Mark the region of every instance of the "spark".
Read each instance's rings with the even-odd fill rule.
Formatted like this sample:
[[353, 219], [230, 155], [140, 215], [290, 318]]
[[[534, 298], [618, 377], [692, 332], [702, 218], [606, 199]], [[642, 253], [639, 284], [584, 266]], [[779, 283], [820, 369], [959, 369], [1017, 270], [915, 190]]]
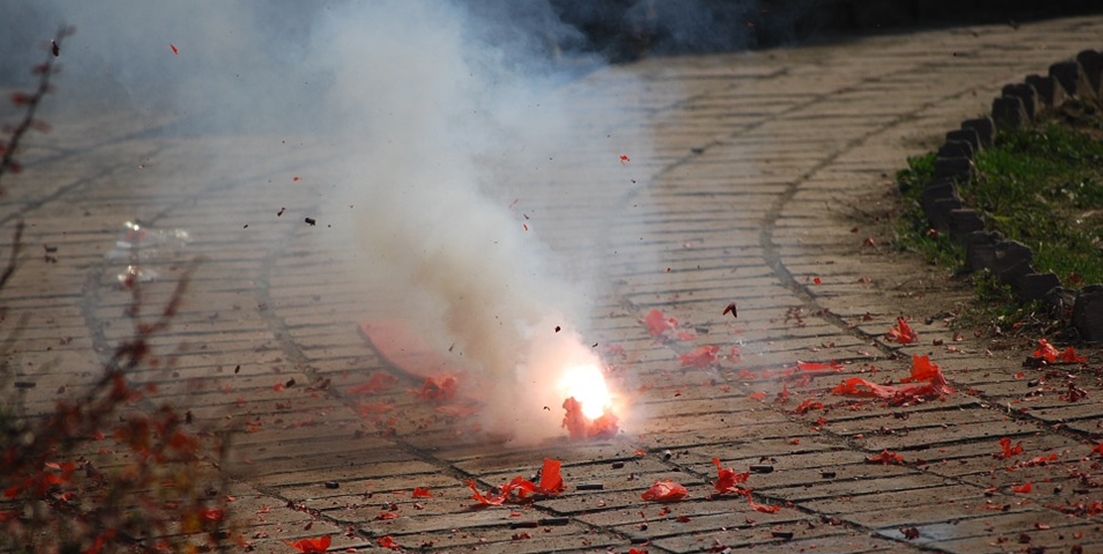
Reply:
[[583, 415], [591, 420], [601, 417], [606, 411], [612, 407], [613, 400], [602, 370], [598, 365], [580, 365], [568, 368], [559, 379], [558, 387], [562, 392], [564, 397], [573, 397], [581, 404]]

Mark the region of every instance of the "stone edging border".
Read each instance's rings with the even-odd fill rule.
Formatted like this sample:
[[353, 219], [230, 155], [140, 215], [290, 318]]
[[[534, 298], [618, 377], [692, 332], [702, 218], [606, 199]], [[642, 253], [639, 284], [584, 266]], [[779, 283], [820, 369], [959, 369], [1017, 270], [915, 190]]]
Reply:
[[934, 177], [923, 187], [921, 205], [931, 228], [964, 244], [966, 249], [966, 265], [969, 271], [989, 270], [1019, 298], [1025, 301], [1042, 300], [1052, 312], [1069, 317], [1083, 339], [1092, 342], [1103, 341], [1103, 284], [1088, 284], [1076, 291], [1063, 288], [1055, 273], [1037, 273], [1033, 267], [1033, 251], [1018, 241], [1007, 240], [999, 232], [987, 231], [980, 213], [964, 207], [957, 189], [959, 183], [967, 183], [977, 176], [973, 158], [981, 148], [991, 147], [998, 130], [1018, 128], [1030, 124], [1037, 117], [1073, 98], [1094, 102], [1103, 101], [1103, 53], [1093, 50], [1084, 50], [1073, 59], [1051, 65], [1047, 76], [1029, 75], [1024, 82], [1004, 85], [1000, 96], [994, 99], [990, 116], [962, 121], [960, 129], [948, 132], [944, 144], [939, 148], [934, 166]]

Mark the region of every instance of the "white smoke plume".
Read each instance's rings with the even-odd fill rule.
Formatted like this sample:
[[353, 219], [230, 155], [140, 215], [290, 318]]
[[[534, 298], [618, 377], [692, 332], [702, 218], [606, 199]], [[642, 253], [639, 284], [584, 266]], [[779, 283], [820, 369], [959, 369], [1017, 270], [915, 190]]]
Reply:
[[[561, 259], [528, 231], [509, 208], [509, 197], [487, 194], [490, 189], [526, 191], [524, 166], [562, 146], [568, 113], [541, 100], [545, 75], [524, 73], [532, 68], [517, 65], [518, 58], [473, 34], [464, 25], [476, 23], [461, 10], [428, 3], [395, 2], [386, 5], [386, 18], [364, 17], [360, 7], [334, 11], [317, 34], [338, 51], [361, 52], [356, 61], [333, 59], [334, 85], [324, 101], [364, 126], [350, 132], [370, 137], [367, 149], [349, 170], [352, 184], [350, 203], [357, 206], [358, 239], [364, 251], [362, 273], [385, 272], [404, 319], [417, 321], [426, 335], [453, 342], [466, 363], [483, 372], [484, 398], [489, 401], [486, 423], [490, 430], [521, 436], [546, 436], [557, 431], [563, 398], [539, 394], [552, 389], [545, 381], [571, 358], [595, 364], [597, 359], [580, 347], [576, 326], [586, 321], [586, 292]], [[351, 19], [363, 22], [359, 33], [340, 33], [338, 29]], [[572, 330], [557, 335], [556, 324]], [[502, 186], [495, 179], [515, 180]]]
[[[169, 112], [179, 119], [174, 130], [196, 133], [257, 133], [291, 129], [334, 145], [334, 159], [325, 172], [334, 185], [325, 200], [327, 221], [352, 217], [338, 243], [356, 245], [352, 257], [364, 284], [364, 317], [386, 314], [407, 320], [438, 348], [449, 348], [480, 375], [478, 396], [489, 403], [485, 422], [489, 429], [530, 441], [560, 433], [562, 395], [555, 380], [567, 367], [600, 363], [583, 338], [598, 285], [596, 239], [580, 237], [567, 256], [540, 239], [568, 224], [549, 218], [527, 224], [510, 204], [588, 190], [577, 185], [562, 190], [541, 170], [557, 158], [599, 157], [615, 168], [618, 152], [560, 97], [551, 92], [595, 66], [597, 59], [564, 51], [586, 42], [579, 32], [559, 21], [551, 4], [492, 0], [452, 2], [421, 0], [177, 3], [136, 0], [18, 0], [0, 10], [26, 23], [21, 33], [43, 41], [60, 23], [77, 27], [64, 52], [64, 88], [80, 92], [84, 105], [109, 102], [152, 115]], [[599, 134], [578, 153], [580, 129]], [[228, 160], [181, 161], [199, 170]], [[576, 201], [600, 213], [604, 199]], [[632, 155], [643, 155], [644, 145], [634, 141]], [[595, 187], [608, 176], [593, 175]]]

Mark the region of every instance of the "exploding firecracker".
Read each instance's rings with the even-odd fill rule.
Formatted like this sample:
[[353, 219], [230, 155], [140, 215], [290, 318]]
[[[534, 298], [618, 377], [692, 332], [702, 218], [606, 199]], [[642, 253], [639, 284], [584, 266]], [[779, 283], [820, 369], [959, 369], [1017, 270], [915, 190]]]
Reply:
[[599, 417], [591, 419], [584, 414], [582, 404], [572, 396], [566, 399], [562, 406], [566, 412], [562, 425], [567, 429], [571, 439], [600, 438], [609, 438], [615, 436], [619, 429], [618, 424], [618, 419], [611, 411], [607, 410]]

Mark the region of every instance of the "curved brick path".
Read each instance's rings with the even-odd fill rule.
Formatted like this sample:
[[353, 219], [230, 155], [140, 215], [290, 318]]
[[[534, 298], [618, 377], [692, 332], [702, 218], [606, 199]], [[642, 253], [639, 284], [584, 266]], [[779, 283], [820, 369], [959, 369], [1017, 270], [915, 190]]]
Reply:
[[[334, 548], [371, 548], [383, 534], [412, 549], [497, 552], [620, 551], [647, 540], [649, 552], [695, 552], [728, 546], [746, 551], [884, 552], [1007, 552], [1038, 545], [1060, 552], [1082, 543], [1085, 552], [1103, 550], [1099, 517], [1063, 516], [1053, 506], [1102, 499], [1086, 455], [1103, 412], [1096, 403], [1069, 404], [1052, 391], [1022, 402], [1029, 387], [1016, 377], [1022, 353], [985, 356], [983, 344], [955, 341], [941, 324], [917, 324], [921, 345], [897, 350], [880, 337], [900, 313], [921, 321], [955, 299], [935, 272], [881, 255], [852, 230], [889, 193], [889, 178], [906, 157], [936, 146], [942, 133], [987, 110], [998, 88], [1098, 44], [1103, 18], [881, 36], [828, 45], [694, 58], [654, 59], [595, 72], [560, 91], [590, 113], [579, 144], [597, 135], [651, 137], [627, 165], [569, 152], [561, 163], [589, 176], [585, 181], [548, 171], [557, 188], [524, 200], [578, 233], [548, 238], [568, 252], [573, 238], [600, 236], [609, 252], [604, 269], [612, 286], [593, 324], [595, 341], [623, 346], [626, 358], [612, 358], [646, 418], [616, 441], [510, 450], [466, 441], [456, 435], [471, 423], [435, 415], [405, 391], [419, 384], [373, 353], [356, 332], [359, 286], [341, 248], [316, 240], [328, 227], [301, 224], [319, 208], [325, 185], [272, 186], [258, 202], [255, 184], [324, 171], [331, 149], [278, 145], [272, 136], [161, 136], [157, 124], [98, 114], [60, 120], [48, 146], [28, 149], [26, 175], [7, 181], [3, 223], [25, 218], [30, 256], [5, 294], [6, 306], [31, 313], [12, 359], [35, 386], [26, 396], [31, 407], [46, 407], [59, 387], [75, 378], [60, 368], [93, 367], [130, 328], [121, 315], [129, 296], [113, 285], [125, 263], [107, 256], [127, 219], [138, 217], [156, 229], [188, 229], [195, 239], [183, 248], [164, 246], [145, 265], [162, 276], [145, 288], [151, 307], [167, 297], [186, 260], [202, 254], [183, 312], [157, 344], [172, 366], [134, 376], [157, 381], [202, 421], [226, 420], [251, 429], [235, 439], [235, 460], [224, 469], [234, 480], [235, 507], [258, 551], [288, 552], [281, 540], [334, 533]], [[804, 399], [840, 402], [825, 393], [844, 378], [879, 368], [878, 381], [905, 376], [910, 353], [931, 354], [959, 391], [942, 402], [897, 408], [836, 406], [797, 415], [791, 411]], [[477, 479], [484, 488], [538, 468], [544, 455], [561, 458], [568, 484], [601, 483], [605, 490], [576, 490], [526, 508], [471, 511], [466, 479]], [[783, 506], [776, 514], [755, 512], [742, 497], [708, 501], [715, 456], [741, 472], [751, 464], [771, 463], [775, 471], [750, 476], [756, 502]], [[397, 375], [402, 384], [370, 401], [394, 403], [400, 418], [356, 412], [364, 400], [347, 392], [376, 370]], [[638, 320], [654, 307], [698, 329], [697, 340], [655, 344]], [[799, 360], [845, 360], [846, 371], [802, 382], [756, 379], [763, 370], [793, 366]], [[679, 356], [702, 344], [740, 347], [743, 360], [704, 370], [681, 370]], [[1057, 452], [1060, 465], [992, 471], [1012, 463], [992, 459], [1002, 435], [1021, 441], [1028, 456]], [[652, 482], [666, 477], [687, 485], [691, 498], [662, 512], [638, 496]], [[209, 171], [223, 178], [198, 182], [179, 162], [232, 148], [236, 158]], [[901, 453], [910, 465], [871, 465], [864, 458], [887, 448]], [[437, 496], [414, 507], [409, 489], [429, 486]], [[42, 262], [33, 248], [58, 245], [58, 262]], [[391, 501], [399, 504], [399, 519], [374, 520]], [[739, 302], [738, 321], [719, 316], [731, 299]], [[320, 516], [283, 507], [289, 502], [320, 511]], [[920, 538], [905, 540], [899, 529], [915, 526]], [[292, 206], [285, 218], [274, 218], [272, 206]], [[1030, 495], [1009, 490], [1026, 482], [1035, 483]], [[149, 182], [163, 183], [161, 196], [148, 194]], [[280, 392], [272, 384], [292, 379], [298, 384]], [[788, 402], [772, 402], [785, 389]]]

